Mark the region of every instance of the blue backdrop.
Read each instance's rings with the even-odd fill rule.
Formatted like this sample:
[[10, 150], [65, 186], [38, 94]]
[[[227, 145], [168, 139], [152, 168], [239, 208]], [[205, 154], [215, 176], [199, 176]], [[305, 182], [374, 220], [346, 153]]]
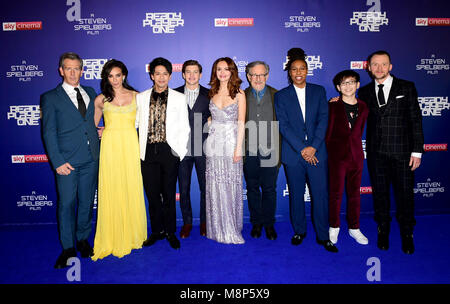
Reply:
[[[278, 89], [288, 86], [287, 75], [283, 70], [287, 50], [293, 47], [302, 47], [308, 55], [309, 72], [308, 81], [326, 87], [328, 97], [338, 95], [331, 82], [334, 75], [341, 70], [352, 68], [361, 73], [361, 86], [371, 81], [364, 69], [366, 56], [375, 50], [384, 49], [391, 52], [394, 76], [415, 81], [422, 110], [426, 149], [421, 165], [416, 174], [415, 198], [417, 213], [441, 213], [450, 211], [447, 143], [450, 137], [446, 129], [450, 119], [448, 98], [449, 94], [450, 26], [448, 0], [422, 1], [353, 0], [255, 1], [239, 0], [217, 1], [160, 1], [52, 0], [38, 1], [24, 0], [20, 1], [2, 1], [0, 5], [1, 23], [0, 102], [1, 144], [0, 163], [2, 176], [0, 210], [0, 224], [56, 223], [56, 196], [54, 175], [46, 159], [41, 136], [39, 101], [40, 94], [55, 87], [61, 80], [57, 69], [59, 56], [65, 51], [74, 51], [84, 59], [84, 72], [81, 82], [99, 91], [101, 67], [107, 60], [113, 58], [123, 61], [129, 68], [129, 83], [141, 92], [152, 85], [145, 66], [155, 57], [166, 57], [175, 65], [170, 87], [182, 86], [181, 65], [187, 59], [197, 59], [203, 66], [202, 85], [208, 87], [212, 64], [217, 57], [229, 56], [237, 63], [244, 88], [249, 84], [245, 78], [245, 65], [254, 60], [265, 60], [272, 69], [267, 83]], [[278, 177], [277, 221], [289, 220], [288, 193], [283, 168]], [[361, 213], [372, 213], [372, 200], [368, 175], [365, 168], [361, 187]], [[198, 185], [194, 176], [192, 188], [194, 215], [198, 219]], [[244, 204], [244, 220], [248, 221], [248, 208]], [[182, 216], [178, 207], [178, 220]]]

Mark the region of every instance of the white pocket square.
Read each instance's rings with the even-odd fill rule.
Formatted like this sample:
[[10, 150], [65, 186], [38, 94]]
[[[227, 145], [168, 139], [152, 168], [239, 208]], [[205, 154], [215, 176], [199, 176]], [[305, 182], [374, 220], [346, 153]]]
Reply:
[[397, 99], [399, 99], [404, 97], [404, 95], [400, 95], [395, 97]]

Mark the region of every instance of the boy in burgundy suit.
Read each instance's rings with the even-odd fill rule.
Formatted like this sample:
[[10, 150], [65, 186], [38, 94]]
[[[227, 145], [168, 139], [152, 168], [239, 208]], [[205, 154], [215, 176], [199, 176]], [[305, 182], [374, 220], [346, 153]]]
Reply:
[[361, 232], [359, 228], [360, 202], [360, 187], [363, 168], [364, 157], [361, 140], [368, 114], [368, 109], [366, 103], [356, 98], [356, 92], [360, 85], [360, 77], [358, 73], [352, 70], [346, 70], [339, 73], [334, 77], [333, 82], [340, 94], [340, 98], [335, 102], [329, 102], [329, 116], [328, 127], [325, 140], [328, 152], [329, 180], [329, 221], [330, 225], [329, 232], [330, 241], [335, 244], [337, 240], [340, 228], [340, 221], [339, 217], [344, 187], [346, 187], [347, 201], [347, 218], [349, 233], [359, 244], [368, 244], [368, 240]]

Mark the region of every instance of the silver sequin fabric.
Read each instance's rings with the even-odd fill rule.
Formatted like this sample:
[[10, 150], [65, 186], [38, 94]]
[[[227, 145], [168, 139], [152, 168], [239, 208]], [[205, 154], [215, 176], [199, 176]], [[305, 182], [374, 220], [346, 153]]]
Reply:
[[205, 142], [206, 166], [206, 217], [207, 237], [218, 242], [228, 244], [242, 244], [245, 242], [242, 236], [243, 220], [243, 162], [233, 163], [233, 155], [236, 144], [237, 132], [238, 104], [234, 103], [222, 109], [219, 108], [211, 101], [209, 106], [212, 117], [208, 138]]

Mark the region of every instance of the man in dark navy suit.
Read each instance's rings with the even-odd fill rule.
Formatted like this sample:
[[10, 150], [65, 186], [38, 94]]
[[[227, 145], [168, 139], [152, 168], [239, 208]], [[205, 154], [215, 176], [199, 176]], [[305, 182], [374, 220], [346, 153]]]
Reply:
[[178, 176], [180, 196], [180, 206], [184, 224], [180, 232], [180, 238], [187, 238], [190, 234], [192, 227], [192, 210], [190, 192], [192, 171], [194, 164], [200, 191], [200, 234], [206, 237], [205, 190], [205, 181], [206, 157], [203, 151], [203, 144], [209, 134], [202, 131], [211, 115], [209, 108], [209, 101], [208, 94], [209, 90], [200, 85], [199, 81], [202, 75], [202, 66], [195, 60], [189, 60], [183, 63], [182, 71], [182, 75], [185, 81], [185, 85], [175, 89], [177, 91], [186, 95], [186, 101], [188, 105], [189, 118], [189, 122], [191, 130], [188, 146], [188, 152], [184, 159], [180, 163]]
[[70, 257], [76, 257], [75, 243], [82, 257], [88, 257], [93, 255], [93, 250], [88, 242], [88, 238], [92, 229], [92, 210], [97, 182], [99, 151], [99, 142], [98, 135], [94, 121], [94, 101], [96, 94], [93, 88], [80, 85], [83, 63], [81, 58], [76, 53], [64, 53], [60, 58], [59, 71], [64, 81], [54, 89], [42, 94], [41, 99], [43, 139], [51, 165], [56, 172], [56, 179], [58, 195], [58, 227], [63, 251], [56, 261], [55, 268], [63, 268], [67, 266], [67, 262]]
[[396, 200], [396, 214], [400, 227], [402, 242], [402, 250], [407, 254], [414, 253], [413, 228], [415, 224], [414, 211], [414, 171], [420, 166], [424, 140], [422, 126], [422, 116], [417, 97], [417, 93], [414, 83], [394, 77], [390, 73], [392, 66], [390, 56], [386, 51], [378, 51], [371, 54], [368, 59], [368, 69], [374, 80], [359, 90], [358, 97], [367, 103], [369, 110], [369, 114], [367, 123], [366, 140], [367, 162], [372, 186], [375, 216], [375, 220], [378, 225], [378, 247], [383, 250], [387, 250], [389, 246], [390, 216], [390, 187], [392, 183]]

